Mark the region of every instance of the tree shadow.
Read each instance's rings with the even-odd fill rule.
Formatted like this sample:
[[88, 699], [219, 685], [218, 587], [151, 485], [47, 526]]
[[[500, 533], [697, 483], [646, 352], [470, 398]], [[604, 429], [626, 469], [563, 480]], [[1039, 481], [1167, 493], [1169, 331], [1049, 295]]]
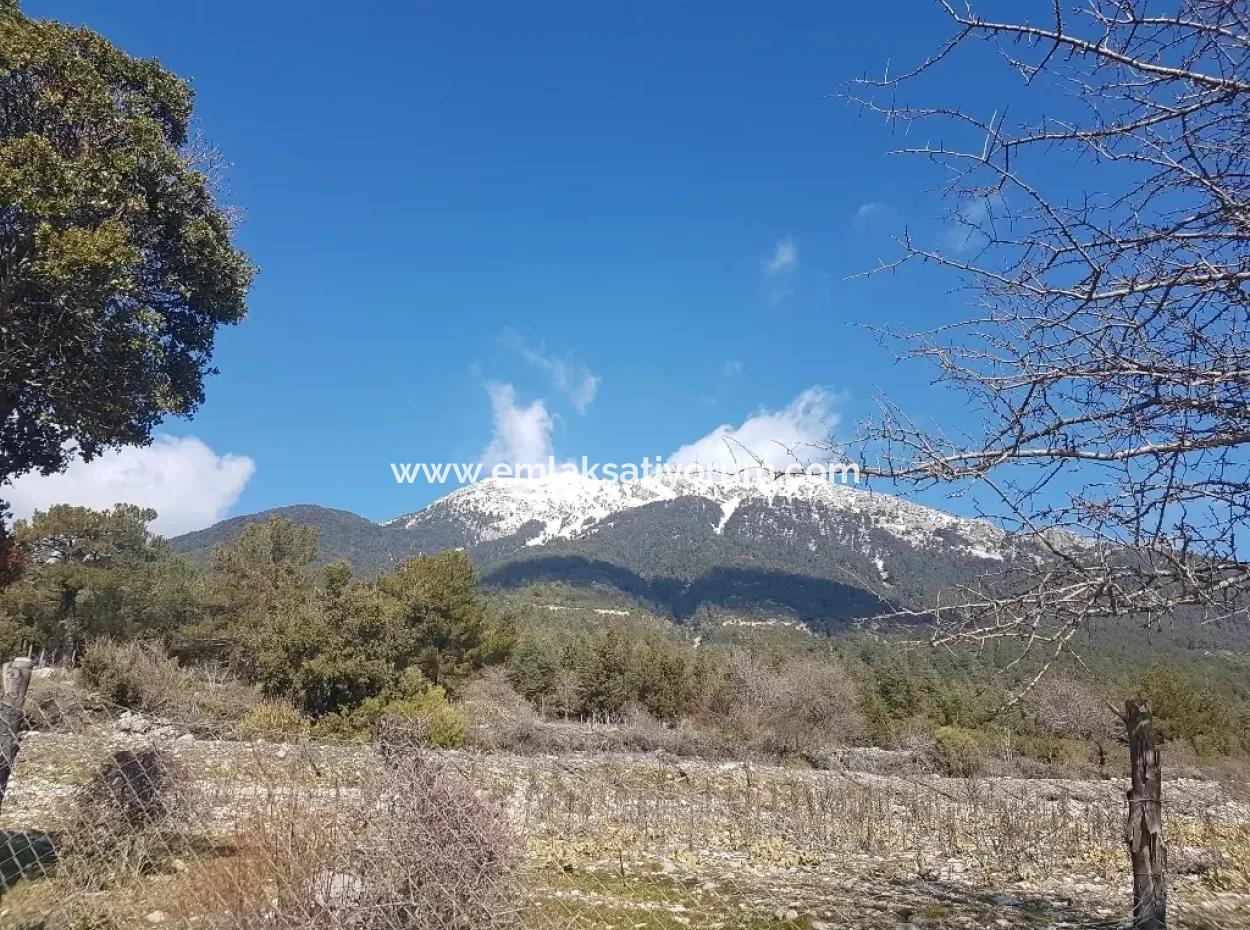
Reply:
[[691, 581], [672, 577], [646, 577], [609, 562], [571, 555], [551, 555], [509, 562], [490, 569], [482, 576], [485, 584], [508, 589], [541, 582], [560, 582], [581, 587], [612, 586], [681, 620], [689, 619], [700, 606], [788, 611], [803, 620], [832, 626], [885, 613], [889, 606], [869, 591], [831, 580], [773, 570], [745, 567], [719, 567]]

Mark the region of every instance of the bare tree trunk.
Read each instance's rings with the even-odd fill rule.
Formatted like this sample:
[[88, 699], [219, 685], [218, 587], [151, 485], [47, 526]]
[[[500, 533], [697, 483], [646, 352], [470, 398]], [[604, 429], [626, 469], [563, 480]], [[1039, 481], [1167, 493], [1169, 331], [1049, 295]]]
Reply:
[[4, 665], [0, 680], [3, 694], [0, 698], [0, 803], [3, 802], [9, 780], [19, 749], [23, 724], [23, 707], [32, 672], [31, 659], [19, 657]]
[[1131, 763], [1131, 788], [1128, 794], [1128, 812], [1126, 836], [1132, 862], [1134, 891], [1133, 930], [1166, 930], [1166, 886], [1165, 882], [1166, 852], [1162, 834], [1161, 769], [1150, 704], [1129, 699], [1126, 703], [1126, 717]]

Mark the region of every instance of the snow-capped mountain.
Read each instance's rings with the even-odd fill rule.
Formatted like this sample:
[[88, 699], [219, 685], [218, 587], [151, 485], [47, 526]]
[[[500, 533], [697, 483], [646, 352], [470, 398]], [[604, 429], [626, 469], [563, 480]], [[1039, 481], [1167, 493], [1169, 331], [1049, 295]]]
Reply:
[[[668, 472], [628, 483], [563, 474], [541, 479], [489, 479], [457, 490], [420, 511], [377, 524], [344, 512], [312, 507], [286, 508], [275, 513], [320, 526], [323, 559], [347, 558], [361, 573], [382, 570], [408, 557], [456, 548], [470, 552], [486, 583], [510, 588], [545, 581], [613, 588], [649, 602], [681, 618], [705, 606], [747, 611], [783, 612], [806, 619], [831, 622], [877, 615], [901, 604], [914, 607], [979, 574], [1001, 571], [1016, 558], [1016, 540], [989, 523], [957, 517], [883, 494], [813, 477], [707, 479]], [[174, 540], [174, 548], [195, 556], [235, 537], [246, 524], [276, 512], [235, 519]]]
[[466, 528], [466, 548], [522, 533], [525, 546], [540, 546], [558, 539], [572, 540], [586, 537], [612, 525], [612, 518], [626, 510], [688, 498], [705, 500], [719, 507], [719, 516], [711, 526], [713, 533], [722, 535], [738, 510], [743, 506], [795, 513], [796, 506], [812, 517], [810, 543], [846, 529], [847, 517], [863, 518], [882, 531], [910, 545], [956, 548], [973, 557], [1001, 560], [1009, 547], [1008, 536], [986, 521], [964, 519], [891, 496], [816, 477], [701, 478], [675, 473], [656, 474], [633, 482], [619, 482], [566, 473], [539, 479], [487, 479], [460, 489], [421, 511], [395, 518], [386, 524], [418, 532], [435, 522], [451, 520]]

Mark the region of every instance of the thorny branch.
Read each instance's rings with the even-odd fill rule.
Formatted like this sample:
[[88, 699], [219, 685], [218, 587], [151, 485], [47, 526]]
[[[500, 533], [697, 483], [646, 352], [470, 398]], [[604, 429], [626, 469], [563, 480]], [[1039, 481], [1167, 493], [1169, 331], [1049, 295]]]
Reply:
[[[936, 617], [935, 644], [1014, 642], [1045, 669], [1068, 649], [1075, 631], [1099, 620], [1126, 617], [1157, 624], [1187, 610], [1204, 619], [1245, 619], [1250, 577], [1240, 533], [1250, 509], [1250, 29], [1250, 5], [1243, 0], [1183, 0], [1174, 14], [1161, 14], [1143, 0], [1090, 0], [1071, 15], [1056, 1], [1038, 23], [993, 21], [941, 0], [953, 35], [923, 64], [901, 76], [855, 82], [850, 97], [916, 138], [932, 124], [954, 141], [910, 146], [901, 152], [932, 161], [949, 174], [943, 190], [955, 230], [944, 249], [901, 237], [902, 258], [878, 271], [919, 263], [940, 266], [958, 277], [976, 309], [974, 319], [920, 333], [882, 333], [907, 356], [932, 363], [940, 382], [965, 396], [979, 426], [960, 436], [923, 424], [888, 402], [860, 438], [865, 474], [922, 487], [943, 484], [986, 486], [995, 505], [986, 511], [1023, 535], [1015, 565], [941, 602], [901, 612]], [[989, 43], [1024, 80], [1013, 109], [1042, 93], [1054, 115], [1013, 122], [1002, 109], [986, 118], [956, 107], [902, 106], [895, 98], [974, 43]]]

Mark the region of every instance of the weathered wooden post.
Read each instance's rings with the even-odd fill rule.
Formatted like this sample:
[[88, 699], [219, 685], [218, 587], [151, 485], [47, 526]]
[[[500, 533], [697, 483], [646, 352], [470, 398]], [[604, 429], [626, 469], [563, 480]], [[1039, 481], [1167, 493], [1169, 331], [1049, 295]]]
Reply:
[[1131, 788], [1128, 794], [1128, 809], [1126, 839], [1129, 848], [1133, 873], [1133, 930], [1166, 930], [1166, 848], [1163, 842], [1160, 757], [1154, 732], [1152, 712], [1149, 703], [1130, 699], [1126, 703], [1126, 717], [1131, 765]]
[[23, 708], [32, 673], [32, 661], [28, 658], [20, 657], [4, 664], [0, 679], [2, 690], [0, 697], [0, 803], [3, 802], [12, 770], [19, 750], [23, 725]]

